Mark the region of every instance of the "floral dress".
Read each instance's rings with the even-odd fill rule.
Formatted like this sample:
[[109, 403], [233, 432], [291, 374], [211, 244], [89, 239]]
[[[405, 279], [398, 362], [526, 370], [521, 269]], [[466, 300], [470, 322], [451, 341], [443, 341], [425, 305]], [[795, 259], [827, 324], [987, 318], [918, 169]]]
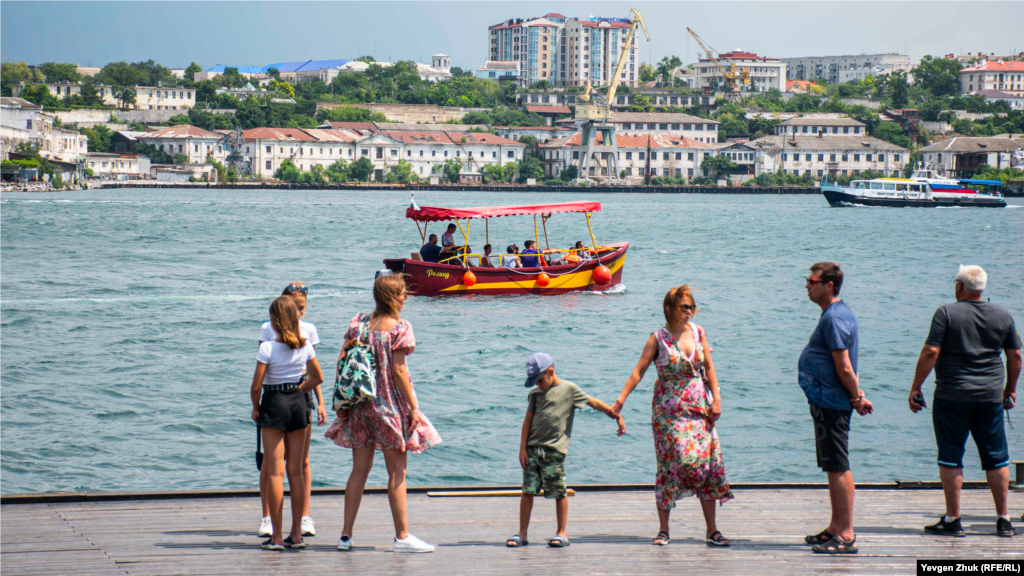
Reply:
[[[406, 320], [400, 320], [390, 331], [370, 331], [369, 338], [376, 362], [376, 374], [377, 398], [341, 411], [324, 435], [344, 448], [360, 448], [373, 447], [379, 450], [392, 449], [421, 453], [430, 448], [441, 443], [441, 437], [426, 417], [421, 411], [419, 423], [412, 428], [406, 402], [392, 375], [391, 364], [393, 350], [404, 350], [406, 354], [411, 354], [416, 346], [412, 326]], [[355, 339], [360, 322], [366, 317], [360, 313], [351, 322], [345, 335], [345, 339]]]
[[696, 346], [692, 358], [687, 358], [667, 328], [662, 328], [654, 333], [658, 348], [655, 363], [659, 376], [655, 384], [652, 411], [652, 424], [657, 460], [657, 470], [655, 496], [658, 509], [666, 510], [675, 507], [676, 500], [693, 495], [702, 500], [716, 500], [727, 501], [733, 497], [726, 476], [724, 463], [716, 430], [707, 419], [710, 405], [710, 395], [701, 376], [700, 367], [704, 361], [704, 353], [701, 341], [703, 329], [690, 322]]

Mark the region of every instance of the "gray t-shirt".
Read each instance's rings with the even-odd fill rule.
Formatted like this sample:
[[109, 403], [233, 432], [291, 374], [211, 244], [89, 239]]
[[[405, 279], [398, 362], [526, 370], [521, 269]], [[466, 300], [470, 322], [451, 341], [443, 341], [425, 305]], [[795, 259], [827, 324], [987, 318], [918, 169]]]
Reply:
[[1004, 369], [1001, 354], [1004, 349], [1020, 349], [1020, 343], [1013, 319], [1007, 310], [996, 304], [981, 301], [963, 300], [956, 303], [941, 305], [934, 314], [926, 344], [942, 348], [935, 367], [935, 397], [942, 399], [981, 402], [1002, 402], [1002, 392], [1004, 385]]
[[575, 409], [586, 405], [590, 397], [575, 384], [566, 380], [561, 380], [559, 384], [551, 387], [546, 391], [537, 386], [529, 392], [528, 412], [533, 413], [533, 420], [527, 443], [530, 447], [539, 446], [552, 449], [563, 454], [567, 453], [570, 440]]

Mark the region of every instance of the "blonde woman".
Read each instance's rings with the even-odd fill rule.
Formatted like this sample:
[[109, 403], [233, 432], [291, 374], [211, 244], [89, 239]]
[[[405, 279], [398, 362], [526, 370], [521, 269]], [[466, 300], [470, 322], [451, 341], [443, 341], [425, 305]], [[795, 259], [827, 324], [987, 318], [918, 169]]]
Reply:
[[419, 412], [419, 405], [408, 371], [407, 358], [416, 346], [411, 324], [399, 317], [407, 296], [405, 283], [401, 275], [381, 275], [375, 281], [373, 293], [376, 307], [372, 315], [359, 314], [351, 321], [338, 362], [344, 361], [346, 352], [358, 340], [371, 345], [376, 363], [377, 398], [340, 411], [325, 435], [338, 445], [353, 450], [353, 467], [345, 491], [345, 516], [344, 527], [337, 547], [341, 550], [351, 550], [354, 525], [367, 479], [373, 464], [375, 449], [383, 452], [388, 474], [388, 493], [395, 529], [394, 552], [432, 552], [435, 547], [408, 533], [406, 513], [406, 469], [408, 452], [420, 453], [442, 442], [440, 437], [425, 415]]
[[649, 337], [639, 360], [611, 410], [618, 415], [628, 397], [638, 385], [652, 362], [656, 365], [658, 376], [654, 386], [652, 421], [658, 469], [655, 494], [661, 530], [651, 544], [664, 546], [670, 543], [669, 528], [670, 513], [679, 498], [694, 495], [700, 500], [706, 523], [706, 545], [728, 547], [732, 544], [716, 527], [715, 501], [725, 502], [733, 497], [728, 483], [715, 425], [721, 414], [721, 405], [717, 377], [711, 357], [711, 350], [702, 327], [691, 321], [699, 310], [687, 284], [668, 290], [662, 306], [667, 324]]
[[[301, 519], [306, 497], [302, 460], [307, 430], [309, 426], [309, 411], [303, 394], [322, 384], [323, 377], [312, 345], [301, 335], [297, 310], [291, 297], [281, 295], [270, 305], [270, 321], [277, 336], [276, 340], [260, 343], [251, 389], [252, 418], [261, 428], [265, 455], [263, 465], [268, 477], [266, 492], [273, 526], [271, 538], [261, 544], [264, 549], [279, 550], [305, 547], [301, 534]], [[283, 538], [282, 518], [283, 506], [283, 481], [286, 469], [291, 490], [292, 525], [289, 537]], [[308, 377], [303, 383], [301, 379], [305, 372]]]
[[[300, 333], [315, 349], [319, 341], [318, 333], [315, 325], [302, 319], [306, 311], [309, 288], [298, 280], [289, 284], [282, 292], [281, 296], [291, 296], [298, 312]], [[309, 454], [312, 426], [312, 422], [306, 431], [305, 450], [302, 457], [306, 496], [302, 519], [302, 536], [315, 536], [315, 525], [309, 510], [311, 495], [311, 472]], [[262, 517], [257, 536], [269, 536], [273, 533], [269, 505], [266, 493], [267, 476], [264, 468], [260, 475], [260, 487], [262, 510]], [[323, 402], [321, 387], [317, 386], [312, 391], [306, 392], [305, 397], [312, 421], [312, 412], [316, 411], [317, 423], [319, 427], [326, 423], [326, 414]], [[259, 343], [277, 340], [277, 335], [270, 321], [265, 323], [261, 327]]]

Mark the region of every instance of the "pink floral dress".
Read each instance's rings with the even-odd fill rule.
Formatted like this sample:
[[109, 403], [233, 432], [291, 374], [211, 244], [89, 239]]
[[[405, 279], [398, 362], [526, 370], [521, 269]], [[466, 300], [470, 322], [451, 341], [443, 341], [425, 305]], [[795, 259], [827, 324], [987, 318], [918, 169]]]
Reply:
[[657, 470], [655, 494], [657, 507], [664, 510], [674, 508], [678, 499], [693, 495], [702, 500], [719, 500], [723, 502], [733, 498], [726, 476], [724, 463], [716, 430], [707, 419], [711, 396], [701, 376], [700, 367], [705, 360], [701, 340], [703, 329], [690, 322], [696, 345], [692, 358], [687, 358], [667, 328], [661, 328], [654, 334], [658, 347], [655, 363], [659, 376], [655, 384], [652, 411], [652, 424], [657, 460]]
[[[419, 423], [412, 428], [406, 402], [392, 376], [391, 364], [393, 350], [404, 350], [406, 354], [411, 354], [415, 348], [415, 340], [411, 324], [401, 319], [390, 331], [371, 331], [369, 337], [376, 363], [377, 400], [364, 402], [350, 409], [340, 411], [334, 421], [324, 435], [344, 448], [360, 448], [373, 447], [379, 450], [392, 449], [421, 453], [430, 448], [441, 443], [441, 438], [426, 416], [421, 413]], [[351, 322], [345, 335], [345, 339], [354, 339], [364, 315], [359, 313]]]

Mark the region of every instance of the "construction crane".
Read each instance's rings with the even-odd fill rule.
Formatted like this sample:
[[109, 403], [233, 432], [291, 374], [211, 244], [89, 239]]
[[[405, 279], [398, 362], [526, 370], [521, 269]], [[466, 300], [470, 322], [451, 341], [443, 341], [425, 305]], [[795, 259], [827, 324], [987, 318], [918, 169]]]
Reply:
[[736, 85], [738, 81], [745, 85], [749, 85], [750, 81], [750, 72], [749, 68], [742, 68], [738, 72], [735, 63], [731, 63], [729, 70], [725, 69], [715, 56], [717, 52], [705, 44], [699, 36], [691, 29], [687, 28], [689, 33], [703, 50], [707, 56], [715, 65], [725, 79], [726, 87], [725, 91], [727, 101], [733, 101], [739, 99], [740, 95], [740, 87]]
[[[637, 9], [631, 8], [630, 29], [622, 45], [618, 60], [605, 94], [596, 91], [589, 78], [583, 90], [578, 96], [575, 111], [575, 123], [582, 136], [580, 157], [578, 167], [578, 178], [584, 179], [590, 176], [589, 169], [593, 160], [597, 160], [597, 176], [601, 176], [600, 171], [602, 158], [609, 161], [603, 167], [609, 170], [608, 177], [618, 178], [618, 151], [616, 142], [614, 125], [608, 121], [615, 116], [610, 107], [614, 101], [628, 55], [632, 48], [637, 28], [641, 27], [649, 43], [651, 40], [641, 13]], [[597, 136], [600, 132], [603, 142], [597, 143]]]

